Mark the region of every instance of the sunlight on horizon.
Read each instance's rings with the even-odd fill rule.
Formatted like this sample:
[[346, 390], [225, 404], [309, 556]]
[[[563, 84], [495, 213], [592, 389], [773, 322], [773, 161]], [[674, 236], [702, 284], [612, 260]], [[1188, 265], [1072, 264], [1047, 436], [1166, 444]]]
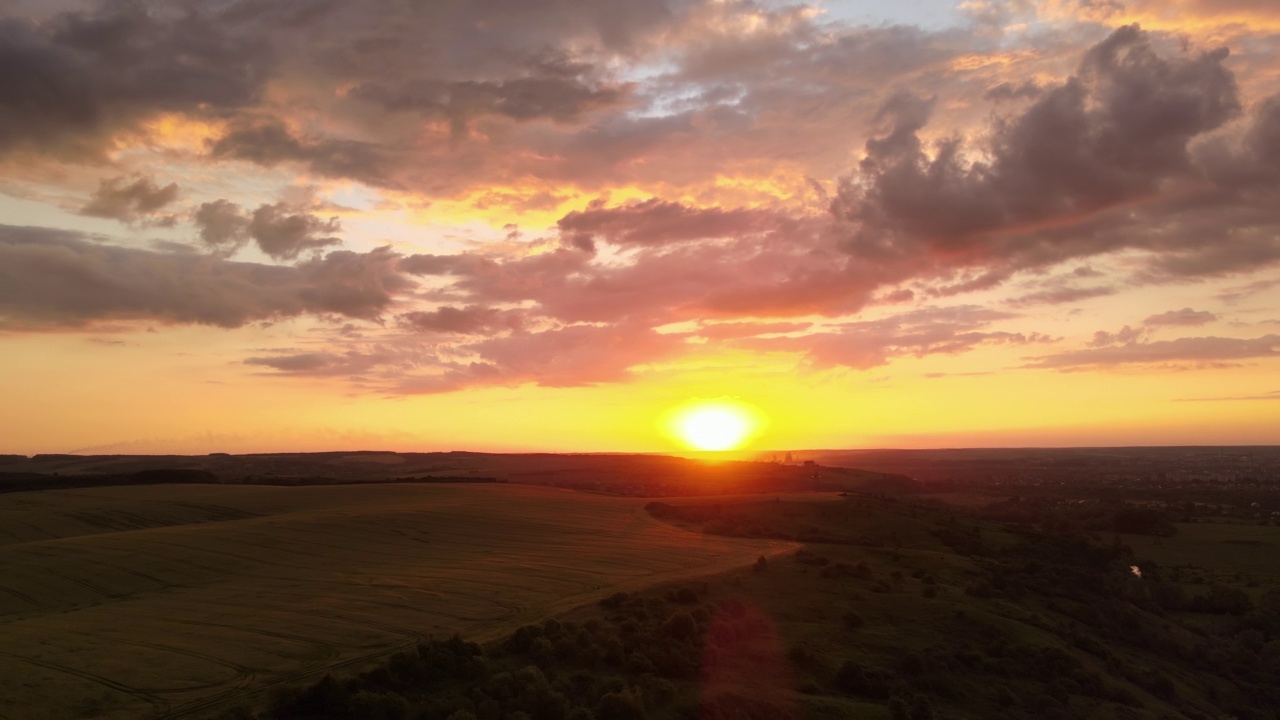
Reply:
[[766, 423], [765, 415], [756, 408], [737, 401], [719, 399], [693, 401], [673, 411], [665, 422], [668, 434], [680, 444], [692, 450], [708, 452], [721, 452], [741, 449], [751, 440], [758, 436]]

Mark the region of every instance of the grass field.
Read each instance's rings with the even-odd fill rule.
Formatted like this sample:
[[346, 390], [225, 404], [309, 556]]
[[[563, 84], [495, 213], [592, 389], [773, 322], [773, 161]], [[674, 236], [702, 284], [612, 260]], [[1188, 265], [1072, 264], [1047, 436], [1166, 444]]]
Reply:
[[1154, 537], [1124, 534], [1123, 540], [1132, 547], [1138, 556], [1152, 559], [1164, 566], [1191, 566], [1204, 570], [1209, 579], [1229, 582], [1238, 574], [1251, 578], [1263, 587], [1273, 586], [1280, 587], [1280, 526], [1265, 526], [1219, 522], [1177, 523], [1178, 533], [1171, 537]]
[[191, 716], [257, 696], [274, 686], [313, 679], [329, 670], [354, 668], [432, 636], [460, 632], [480, 641], [611, 593], [747, 564], [758, 556], [793, 549], [789, 543], [698, 535], [653, 520], [642, 510], [645, 502], [510, 485], [264, 487], [163, 485], [0, 495], [0, 718], [169, 718]]

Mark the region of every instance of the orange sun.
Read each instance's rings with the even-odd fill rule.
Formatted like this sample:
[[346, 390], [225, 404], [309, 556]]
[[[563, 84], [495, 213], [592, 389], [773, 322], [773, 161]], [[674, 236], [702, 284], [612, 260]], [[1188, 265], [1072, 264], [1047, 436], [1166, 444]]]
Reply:
[[680, 442], [693, 450], [704, 451], [723, 451], [739, 449], [758, 432], [763, 423], [759, 411], [742, 403], [724, 400], [694, 402], [675, 410], [668, 424], [670, 433]]

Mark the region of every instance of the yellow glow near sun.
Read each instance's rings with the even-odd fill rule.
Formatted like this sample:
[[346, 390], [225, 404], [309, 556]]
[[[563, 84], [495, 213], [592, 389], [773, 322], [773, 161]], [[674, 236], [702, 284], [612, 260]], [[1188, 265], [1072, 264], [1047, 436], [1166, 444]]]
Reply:
[[680, 443], [694, 450], [703, 451], [723, 451], [739, 449], [761, 430], [764, 423], [762, 414], [756, 409], [740, 402], [726, 400], [694, 401], [673, 411], [666, 423], [669, 434]]

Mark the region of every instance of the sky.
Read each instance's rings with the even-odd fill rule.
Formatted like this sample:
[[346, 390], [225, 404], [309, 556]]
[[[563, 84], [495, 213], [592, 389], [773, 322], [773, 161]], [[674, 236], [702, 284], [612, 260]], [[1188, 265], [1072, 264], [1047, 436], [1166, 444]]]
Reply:
[[1280, 5], [1270, 0], [835, 0], [807, 4], [729, 0], [168, 0], [12, 0], [0, 8], [0, 453], [184, 453], [330, 450], [669, 451], [679, 446], [664, 428], [675, 409], [715, 401], [749, 410], [756, 449], [894, 447], [1248, 444], [1280, 443]]

